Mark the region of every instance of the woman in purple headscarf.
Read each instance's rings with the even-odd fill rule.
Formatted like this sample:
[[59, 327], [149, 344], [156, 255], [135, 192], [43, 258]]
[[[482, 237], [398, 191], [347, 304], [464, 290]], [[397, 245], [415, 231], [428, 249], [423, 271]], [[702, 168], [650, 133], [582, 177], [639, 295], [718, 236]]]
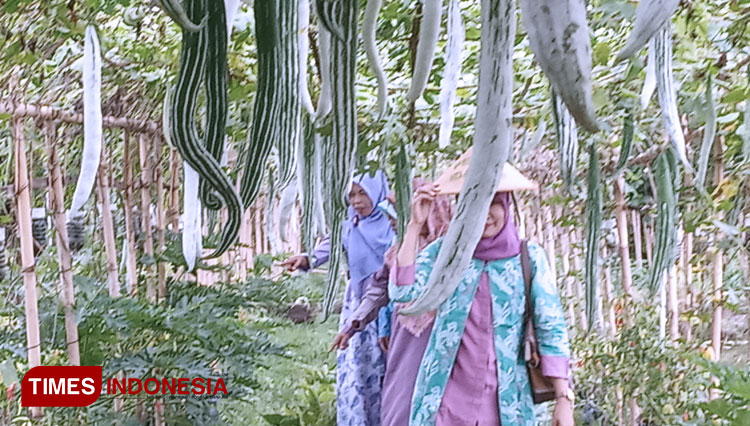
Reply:
[[[409, 426], [487, 426], [514, 425], [533, 426], [535, 422], [530, 385], [521, 345], [524, 326], [525, 294], [520, 255], [522, 245], [509, 210], [509, 192], [497, 192], [492, 201], [481, 239], [475, 249], [473, 258], [458, 287], [438, 308], [412, 393]], [[531, 292], [535, 332], [539, 345], [542, 373], [552, 380], [557, 393], [553, 424], [557, 426], [573, 425], [572, 394], [568, 387], [569, 347], [565, 317], [544, 251], [537, 244], [528, 244], [532, 279]], [[389, 296], [398, 303], [416, 300], [425, 289], [442, 243], [440, 238], [419, 253], [418, 246], [419, 235], [439, 188], [434, 187], [418, 194], [412, 205], [412, 216], [397, 256], [397, 266], [389, 284]]]
[[[340, 319], [339, 329], [343, 329], [350, 321], [350, 317], [359, 305], [365, 293], [368, 278], [382, 267], [385, 253], [392, 243], [395, 233], [388, 218], [375, 206], [386, 198], [389, 191], [387, 181], [382, 171], [378, 171], [373, 175], [363, 174], [354, 178], [349, 195], [348, 218], [344, 225], [343, 243], [347, 256], [350, 279], [346, 288]], [[337, 423], [341, 426], [380, 426], [381, 385], [385, 370], [383, 354], [378, 344], [378, 325], [374, 322], [369, 324], [353, 338], [347, 348], [339, 351], [337, 355]], [[300, 255], [291, 258], [282, 264], [290, 270], [314, 268], [328, 261], [330, 247], [329, 240], [325, 239], [315, 250], [312, 256]]]
[[[381, 400], [381, 426], [403, 426], [408, 425], [413, 390], [422, 357], [428, 341], [434, 317], [434, 312], [414, 318], [397, 314], [403, 304], [396, 304], [387, 322], [392, 325], [386, 355], [386, 367]], [[356, 311], [351, 315], [348, 323], [336, 337], [331, 347], [343, 349], [347, 347], [350, 338], [363, 329], [373, 320], [378, 319], [379, 325], [383, 318], [378, 318], [379, 309], [389, 303], [388, 292], [388, 281], [390, 268], [395, 266], [397, 247], [393, 246], [386, 254], [386, 264], [370, 278], [365, 295]], [[440, 196], [435, 199], [419, 236], [419, 249], [423, 248], [445, 233], [452, 217], [451, 196]], [[418, 194], [431, 189], [431, 183], [416, 178], [413, 184]]]

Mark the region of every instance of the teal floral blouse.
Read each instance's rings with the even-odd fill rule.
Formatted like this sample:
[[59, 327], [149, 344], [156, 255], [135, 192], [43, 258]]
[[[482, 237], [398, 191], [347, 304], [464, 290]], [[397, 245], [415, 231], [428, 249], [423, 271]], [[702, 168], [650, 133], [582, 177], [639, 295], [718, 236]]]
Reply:
[[[535, 422], [532, 396], [522, 349], [523, 319], [525, 308], [525, 295], [520, 256], [488, 262], [473, 259], [454, 294], [438, 308], [435, 322], [419, 371], [412, 401], [410, 426], [429, 426], [434, 424], [459, 347], [470, 308], [482, 273], [488, 272], [492, 302], [494, 330], [494, 345], [497, 361], [498, 398], [501, 424], [533, 426]], [[544, 250], [536, 244], [528, 243], [532, 272], [531, 296], [534, 309], [534, 320], [544, 373], [545, 360], [565, 361], [565, 372], [570, 353], [565, 316]], [[424, 291], [442, 242], [439, 238], [418, 255], [413, 283], [394, 282], [393, 274], [389, 285], [389, 295], [394, 302], [409, 302], [415, 300]]]

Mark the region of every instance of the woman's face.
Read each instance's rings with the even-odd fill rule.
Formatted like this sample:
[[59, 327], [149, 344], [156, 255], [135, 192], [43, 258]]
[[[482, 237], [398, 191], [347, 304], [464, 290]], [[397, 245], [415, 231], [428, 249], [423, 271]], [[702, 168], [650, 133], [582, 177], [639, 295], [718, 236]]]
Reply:
[[482, 236], [482, 238], [490, 238], [496, 236], [502, 229], [505, 223], [505, 215], [506, 213], [502, 203], [499, 200], [495, 200], [490, 206], [489, 212]]
[[354, 182], [351, 189], [349, 193], [349, 203], [354, 209], [360, 217], [366, 217], [370, 215], [373, 211], [374, 206], [367, 193], [362, 189], [363, 188]]

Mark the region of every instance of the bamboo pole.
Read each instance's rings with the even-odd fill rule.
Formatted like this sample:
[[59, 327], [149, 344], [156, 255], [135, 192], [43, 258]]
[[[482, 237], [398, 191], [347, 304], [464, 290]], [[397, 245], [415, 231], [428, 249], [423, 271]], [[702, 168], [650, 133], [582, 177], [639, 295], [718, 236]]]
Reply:
[[98, 172], [97, 189], [101, 207], [101, 213], [103, 233], [107, 258], [108, 288], [110, 297], [118, 297], [120, 294], [120, 285], [118, 273], [117, 254], [114, 222], [112, 215], [109, 194], [109, 187], [108, 158], [104, 149], [102, 155]]
[[[683, 245], [683, 254], [680, 260], [683, 266], [684, 282], [686, 293], [685, 309], [688, 310], [692, 309], [694, 298], [693, 292], [691, 287], [692, 281], [692, 266], [691, 261], [693, 250], [693, 240], [694, 236], [692, 232], [687, 232], [685, 235], [685, 239]], [[688, 321], [686, 329], [686, 339], [688, 342], [692, 341], [692, 324]]]
[[554, 219], [552, 213], [552, 209], [548, 207], [544, 210], [545, 218], [545, 248], [549, 263], [553, 282], [557, 283], [556, 257], [555, 248]]
[[566, 295], [568, 318], [570, 324], [574, 324], [576, 319], [574, 303], [574, 296], [573, 283], [574, 279], [571, 273], [570, 264], [571, 250], [569, 238], [569, 233], [564, 230], [561, 233], [561, 252], [562, 250], [561, 262], [563, 281], [563, 285]]
[[[573, 257], [573, 268], [583, 276], [582, 259], [583, 244], [579, 244], [580, 250], [574, 250], [575, 253]], [[579, 317], [581, 330], [588, 330], [588, 325], [585, 308], [585, 303], [581, 303], [579, 310]], [[582, 280], [576, 280], [575, 284], [575, 288], [577, 300], [581, 301], [585, 300], [584, 296]], [[582, 241], [580, 229], [576, 229], [574, 233], [576, 242], [580, 242]]]
[[125, 187], [124, 210], [127, 246], [126, 283], [128, 292], [133, 296], [137, 296], [138, 292], [138, 286], [137, 265], [136, 260], [137, 258], [135, 236], [133, 210], [133, 200], [131, 155], [130, 134], [127, 130], [124, 133], [124, 147], [123, 160]]
[[[624, 192], [625, 181], [621, 174], [615, 181], [614, 190], [616, 219], [618, 242], [618, 247], [617, 247], [621, 265], [621, 284], [625, 295], [624, 300], [624, 309], [628, 323], [630, 324], [630, 305], [633, 299], [632, 276], [628, 234], [627, 212], [625, 203]], [[607, 267], [607, 274], [609, 272]]]
[[643, 268], [643, 259], [642, 238], [643, 232], [642, 234], [641, 217], [640, 212], [635, 209], [631, 209], [631, 220], [633, 228], [634, 252], [636, 264], [636, 267], [640, 269]]
[[[713, 295], [713, 306], [714, 308], [712, 322], [712, 345], [715, 361], [721, 360], [721, 342], [722, 328], [723, 306], [723, 277], [724, 273], [723, 256], [723, 252], [719, 246], [718, 242], [721, 235], [720, 231], [717, 229], [714, 234], [715, 255], [713, 260], [712, 277], [714, 294]], [[714, 158], [714, 183], [717, 187], [723, 179], [723, 150], [721, 138], [717, 138], [713, 146], [714, 150], [713, 154]], [[719, 220], [722, 220], [723, 216], [719, 211]]]
[[611, 277], [611, 272], [609, 264], [606, 260], [609, 254], [606, 245], [602, 249], [602, 257], [606, 262], [603, 266], [602, 270], [604, 285], [604, 298], [607, 300], [603, 301], [607, 304], [607, 323], [610, 337], [614, 338], [617, 332], [615, 305], [615, 300]]
[[[151, 166], [150, 152], [147, 145], [146, 135], [140, 133], [139, 139], [140, 187], [140, 195], [141, 231], [144, 237], [143, 244], [143, 250], [145, 255], [152, 259], [154, 258], [154, 244], [153, 235], [151, 231], [151, 216], [150, 212], [151, 202], [150, 188], [152, 171]], [[156, 287], [154, 281], [154, 277], [153, 262], [144, 266], [144, 278], [146, 285], [146, 291], [147, 299], [153, 303], [156, 299]]]
[[54, 214], [54, 223], [56, 231], [56, 241], [60, 272], [59, 292], [64, 309], [64, 317], [66, 336], [66, 344], [70, 365], [80, 366], [80, 357], [78, 331], [75, 315], [75, 292], [73, 284], [72, 259], [69, 248], [64, 203], [64, 193], [62, 183], [62, 174], [57, 150], [54, 142], [56, 130], [50, 121], [44, 123], [44, 135], [48, 153], [48, 166], [50, 179], [49, 184], [49, 192], [51, 196], [51, 202]]
[[[157, 228], [156, 227], [158, 250], [162, 254], [166, 247], [166, 236], [165, 232], [166, 226], [165, 198], [164, 193], [161, 189], [163, 186], [163, 167], [161, 163], [162, 153], [162, 139], [158, 136], [155, 141], [156, 151], [155, 180], [157, 201], [156, 202]], [[166, 281], [167, 269], [167, 265], [161, 261], [157, 261], [157, 295], [159, 300], [164, 299], [167, 295]]]
[[670, 337], [673, 341], [677, 341], [679, 338], [679, 306], [678, 299], [677, 276], [677, 269], [676, 265], [672, 265], [668, 273], [668, 303], [670, 327]]
[[647, 222], [643, 225], [644, 235], [644, 239], [646, 251], [647, 262], [650, 268], [652, 265], [652, 255], [654, 238], [653, 233], [652, 227], [652, 223]]
[[[40, 338], [37, 289], [35, 269], [35, 263], [33, 250], [34, 246], [31, 227], [31, 205], [29, 185], [29, 175], [27, 167], [23, 125], [19, 118], [15, 118], [11, 121], [14, 146], [14, 182], [16, 198], [16, 210], [18, 229], [20, 239], [22, 271], [24, 284], [25, 317], [27, 340], [27, 353], [30, 369], [40, 365], [41, 361]], [[41, 407], [31, 407], [31, 416], [35, 418], [41, 417], [43, 413]]]
[[[34, 105], [15, 102], [7, 99], [4, 99], [0, 101], [0, 114], [12, 116], [14, 118], [21, 118], [25, 117], [79, 124], [83, 124], [83, 114], [70, 112], [49, 106], [45, 105]], [[141, 132], [156, 133], [161, 131], [160, 127], [156, 122], [148, 120], [136, 120], [119, 117], [104, 116], [102, 119], [102, 125], [106, 128], [122, 128], [132, 131]]]
[[172, 232], [176, 233], [179, 232], [180, 207], [180, 193], [179, 186], [181, 170], [181, 164], [180, 157], [176, 149], [172, 148], [170, 151], [170, 196], [169, 219], [172, 228]]

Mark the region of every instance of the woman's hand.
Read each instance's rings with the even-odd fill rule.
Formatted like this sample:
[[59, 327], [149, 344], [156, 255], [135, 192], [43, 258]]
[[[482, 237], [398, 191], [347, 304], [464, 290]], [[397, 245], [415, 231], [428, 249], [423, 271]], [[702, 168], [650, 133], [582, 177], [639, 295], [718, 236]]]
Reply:
[[348, 342], [351, 337], [348, 333], [344, 332], [340, 332], [340, 333], [336, 335], [329, 349], [329, 353], [336, 349], [343, 350], [348, 347]]
[[555, 410], [554, 410], [552, 422], [552, 426], [574, 426], [574, 422], [573, 409], [572, 402], [566, 398], [557, 398], [556, 403]]
[[309, 262], [307, 256], [303, 255], [295, 255], [286, 260], [279, 265], [291, 272], [301, 268], [310, 268]]
[[378, 339], [378, 343], [380, 347], [383, 352], [387, 352], [389, 348], [390, 338], [389, 336], [385, 336]]
[[429, 184], [431, 185], [426, 185], [418, 189], [412, 202], [410, 224], [420, 226], [425, 223], [429, 215], [431, 207], [439, 189], [439, 186], [435, 184]]

